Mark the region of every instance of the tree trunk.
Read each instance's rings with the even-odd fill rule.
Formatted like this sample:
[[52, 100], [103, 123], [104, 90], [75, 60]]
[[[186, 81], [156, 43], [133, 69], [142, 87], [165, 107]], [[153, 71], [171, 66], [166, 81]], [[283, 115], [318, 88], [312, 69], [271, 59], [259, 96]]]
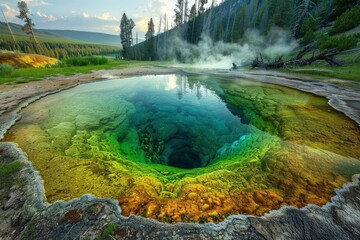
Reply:
[[263, 58], [260, 55], [260, 59], [258, 56], [254, 61], [253, 59], [252, 68], [254, 68], [275, 69], [287, 67], [292, 66], [301, 66], [310, 65], [315, 62], [318, 61], [322, 60], [326, 61], [329, 65], [334, 66], [342, 66], [342, 64], [333, 58], [340, 52], [336, 49], [329, 49], [322, 52], [315, 56], [315, 52], [314, 52], [312, 57], [311, 58], [303, 59], [303, 56], [311, 50], [307, 47], [305, 47], [295, 58], [291, 59], [288, 61], [283, 61], [281, 56], [278, 60], [277, 60], [273, 62], [264, 62]]
[[33, 31], [33, 29], [31, 29], [31, 35], [36, 47], [38, 54], [42, 54], [42, 48], [40, 44], [37, 40]]
[[310, 10], [311, 4], [311, 0], [304, 0], [303, 6], [304, 6], [300, 16], [295, 26], [294, 33], [294, 37], [297, 38], [298, 38], [301, 32], [302, 27], [306, 17], [308, 14]]

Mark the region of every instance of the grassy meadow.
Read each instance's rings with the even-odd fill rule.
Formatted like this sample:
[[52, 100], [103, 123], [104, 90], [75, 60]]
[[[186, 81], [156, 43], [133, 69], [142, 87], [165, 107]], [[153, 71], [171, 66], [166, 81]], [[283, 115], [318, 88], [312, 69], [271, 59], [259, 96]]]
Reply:
[[95, 70], [110, 69], [119, 69], [138, 66], [146, 66], [154, 64], [150, 62], [119, 60], [110, 60], [104, 64], [98, 65], [88, 64], [90, 65], [78, 66], [68, 65], [63, 62], [57, 65], [43, 68], [11, 68], [10, 71], [6, 71], [2, 72], [0, 67], [0, 84], [9, 83], [23, 83], [31, 81], [37, 81], [47, 77], [62, 76], [67, 76], [71, 75], [78, 74], [90, 73]]

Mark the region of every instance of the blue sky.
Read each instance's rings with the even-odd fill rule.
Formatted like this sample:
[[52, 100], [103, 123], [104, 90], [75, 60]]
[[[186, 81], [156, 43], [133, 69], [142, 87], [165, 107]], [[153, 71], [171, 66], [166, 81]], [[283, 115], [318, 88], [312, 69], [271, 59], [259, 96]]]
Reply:
[[[147, 29], [147, 22], [152, 17], [158, 30], [159, 17], [167, 13], [167, 17], [173, 17], [176, 0], [86, 0], [26, 0], [28, 6], [31, 11], [33, 21], [37, 28], [46, 29], [61, 29], [100, 32], [119, 35], [119, 24], [122, 14], [125, 13], [136, 22], [136, 26], [133, 32], [139, 32], [139, 36], [143, 36]], [[3, 10], [9, 22], [22, 23], [15, 17], [18, 13], [17, 4], [18, 0], [0, 0], [0, 6]], [[196, 0], [189, 0], [190, 7]], [[0, 21], [4, 21], [2, 14], [0, 14]]]

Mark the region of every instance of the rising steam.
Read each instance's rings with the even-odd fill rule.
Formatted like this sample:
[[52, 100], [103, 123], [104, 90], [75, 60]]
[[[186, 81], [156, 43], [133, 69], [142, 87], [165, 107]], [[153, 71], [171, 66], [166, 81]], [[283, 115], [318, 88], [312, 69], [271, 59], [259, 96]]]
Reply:
[[179, 62], [189, 64], [197, 68], [208, 68], [229, 69], [232, 65], [233, 62], [239, 66], [243, 66], [247, 65], [260, 54], [265, 58], [272, 59], [291, 53], [298, 45], [296, 41], [291, 37], [289, 33], [279, 28], [272, 28], [266, 36], [262, 35], [256, 30], [248, 30], [240, 43], [235, 43], [213, 42], [209, 36], [203, 35], [201, 40], [197, 45], [193, 45], [179, 38], [172, 38], [167, 48], [164, 49], [159, 53], [167, 59], [172, 59]]

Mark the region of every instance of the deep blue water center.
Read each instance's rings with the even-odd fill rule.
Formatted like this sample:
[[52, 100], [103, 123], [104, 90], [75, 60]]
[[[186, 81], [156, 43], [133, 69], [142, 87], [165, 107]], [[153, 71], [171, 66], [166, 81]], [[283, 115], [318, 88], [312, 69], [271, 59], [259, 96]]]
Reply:
[[[187, 76], [175, 75], [165, 75], [167, 76], [146, 77], [148, 81], [144, 81], [144, 77], [138, 78], [132, 78], [128, 80], [121, 80], [116, 84], [123, 84], [123, 92], [129, 92], [124, 98], [129, 102], [134, 105], [135, 111], [130, 116], [130, 124], [129, 128], [136, 130], [140, 145], [146, 156], [147, 162], [162, 164], [179, 168], [188, 169], [206, 166], [212, 162], [221, 153], [220, 150], [238, 140], [240, 136], [248, 134], [249, 130], [247, 125], [242, 124], [240, 118], [233, 115], [219, 97], [212, 91], [203, 86], [198, 82], [189, 82]], [[124, 139], [120, 138], [119, 143], [121, 144]], [[137, 91], [132, 91], [133, 86]]]

